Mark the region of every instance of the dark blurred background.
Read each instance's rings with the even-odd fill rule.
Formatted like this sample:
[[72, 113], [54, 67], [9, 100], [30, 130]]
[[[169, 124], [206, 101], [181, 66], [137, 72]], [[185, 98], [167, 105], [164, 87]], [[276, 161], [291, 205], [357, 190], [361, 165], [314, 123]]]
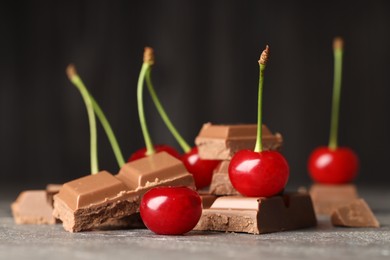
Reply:
[[[187, 141], [192, 143], [203, 123], [255, 123], [257, 110], [258, 57], [266, 44], [270, 44], [271, 56], [266, 74], [264, 94], [264, 122], [271, 130], [281, 132], [285, 138], [284, 153], [290, 164], [291, 170], [290, 184], [310, 184], [306, 168], [307, 158], [316, 146], [327, 145], [328, 141], [333, 75], [332, 38], [342, 36], [345, 40], [343, 84], [339, 136], [340, 145], [352, 147], [360, 156], [361, 168], [357, 182], [361, 184], [388, 183], [390, 179], [388, 145], [389, 147], [390, 118], [388, 114], [390, 103], [390, 1], [121, 1], [75, 1], [27, 1], [23, 4], [18, 1], [0, 2], [0, 45], [0, 183], [18, 183], [26, 186], [66, 181], [89, 174], [89, 132], [87, 114], [80, 94], [66, 78], [65, 69], [70, 62], [74, 63], [87, 86], [104, 110], [111, 123], [126, 157], [144, 145], [139, 125], [136, 102], [136, 87], [144, 46], [151, 46], [155, 49], [156, 61], [153, 72], [155, 87], [169, 115]], [[179, 148], [159, 117], [146, 91], [145, 102], [147, 119], [154, 142], [170, 144]], [[99, 152], [100, 168], [116, 173], [119, 169], [106, 137], [99, 125]]]

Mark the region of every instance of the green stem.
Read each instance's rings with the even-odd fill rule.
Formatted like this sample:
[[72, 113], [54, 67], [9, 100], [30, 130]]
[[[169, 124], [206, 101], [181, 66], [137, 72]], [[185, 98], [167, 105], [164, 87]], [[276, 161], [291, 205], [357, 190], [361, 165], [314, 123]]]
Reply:
[[77, 75], [73, 75], [70, 79], [73, 84], [77, 87], [80, 92], [85, 103], [88, 115], [90, 130], [90, 152], [91, 170], [91, 174], [95, 174], [99, 172], [98, 164], [97, 147], [97, 137], [96, 120], [92, 103], [92, 101], [86, 88], [80, 77]]
[[332, 106], [331, 119], [331, 123], [329, 143], [329, 149], [335, 150], [338, 146], [338, 131], [339, 115], [340, 101], [341, 91], [342, 69], [342, 62], [343, 52], [342, 48], [335, 48], [334, 51], [334, 76], [333, 93]]
[[146, 76], [146, 81], [149, 92], [156, 107], [162, 119], [171, 133], [179, 144], [185, 153], [190, 152], [191, 148], [188, 144], [183, 138], [172, 123], [161, 103], [156, 93], [151, 80], [151, 68], [147, 71]]
[[150, 155], [155, 153], [155, 151], [147, 126], [145, 119], [143, 101], [143, 89], [146, 73], [149, 68], [150, 68], [150, 64], [148, 63], [143, 63], [139, 77], [137, 87], [137, 98], [138, 110], [139, 118], [144, 139], [147, 151], [146, 150], [146, 155]]
[[125, 163], [125, 161], [122, 153], [114, 133], [104, 113], [97, 102], [96, 101], [93, 97], [93, 96], [89, 94], [89, 95], [91, 99], [92, 103], [95, 113], [100, 121], [105, 131], [110, 143], [120, 169]]
[[257, 152], [262, 152], [263, 150], [262, 137], [262, 100], [263, 86], [264, 78], [265, 64], [259, 64], [260, 72], [259, 80], [258, 99], [258, 107], [257, 126], [257, 136], [256, 143], [254, 151]]

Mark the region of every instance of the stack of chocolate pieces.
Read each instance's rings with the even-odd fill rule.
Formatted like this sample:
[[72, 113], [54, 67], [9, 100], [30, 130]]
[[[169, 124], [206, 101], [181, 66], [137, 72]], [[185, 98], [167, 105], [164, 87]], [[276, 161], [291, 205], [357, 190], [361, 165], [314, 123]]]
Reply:
[[[228, 171], [230, 160], [234, 154], [240, 150], [247, 149], [252, 150], [255, 146], [257, 130], [257, 124], [235, 125], [214, 125], [210, 123], [203, 124], [203, 126], [199, 134], [195, 139], [195, 143], [198, 147], [199, 155], [202, 159], [215, 160], [222, 160], [214, 172], [209, 191], [212, 194], [220, 196], [233, 195], [238, 195], [239, 193], [234, 189], [229, 180]], [[280, 150], [283, 142], [282, 136], [279, 133], [273, 134], [264, 124], [262, 129], [263, 137], [263, 146], [264, 150]]]
[[[315, 226], [317, 222], [309, 193], [287, 193], [282, 195], [269, 198], [265, 198], [261, 197], [255, 198], [246, 197], [242, 196], [235, 190], [230, 181], [228, 171], [230, 160], [234, 154], [240, 150], [247, 149], [253, 150], [256, 141], [257, 125], [214, 125], [207, 123], [202, 128], [195, 141], [198, 148], [199, 154], [202, 159], [222, 160], [218, 167], [215, 169], [209, 191], [210, 194], [220, 196], [207, 208], [204, 207], [201, 218], [194, 230], [201, 230], [239, 232], [257, 234], [291, 230]], [[264, 150], [280, 150], [283, 140], [281, 135], [277, 133], [273, 135], [267, 127], [263, 125], [263, 144]]]

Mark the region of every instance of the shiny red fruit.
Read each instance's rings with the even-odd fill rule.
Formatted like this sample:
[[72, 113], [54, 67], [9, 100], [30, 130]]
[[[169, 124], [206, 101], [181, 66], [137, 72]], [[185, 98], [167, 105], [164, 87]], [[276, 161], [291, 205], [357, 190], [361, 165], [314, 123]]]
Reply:
[[196, 188], [199, 189], [209, 186], [211, 182], [214, 169], [216, 168], [220, 161], [221, 160], [206, 160], [200, 159], [197, 147], [194, 147], [187, 153], [182, 156], [181, 159], [188, 171], [190, 173], [193, 175], [195, 182]]
[[[154, 147], [156, 153], [164, 151], [177, 158], [180, 159], [180, 155], [176, 150], [176, 149], [170, 146], [166, 145], [155, 145]], [[133, 153], [128, 160], [128, 162], [129, 162], [140, 159], [146, 157], [146, 148], [142, 148]]]
[[283, 156], [279, 152], [273, 151], [268, 151], [256, 152], [249, 150], [241, 150], [234, 155], [229, 166], [229, 178], [234, 188], [243, 195], [251, 197], [268, 197], [276, 195], [282, 191], [287, 183], [289, 175], [289, 167], [287, 162]]
[[152, 231], [157, 234], [166, 235], [180, 235], [188, 232], [192, 230], [198, 222], [201, 216], [202, 210], [202, 204], [201, 199], [197, 192], [187, 187], [158, 187], [150, 190], [142, 197], [140, 208], [140, 214], [145, 225]]
[[359, 165], [359, 161], [358, 157], [355, 152], [351, 149], [346, 147], [339, 147], [334, 150], [327, 147], [319, 147], [313, 151], [309, 158], [308, 165], [308, 170], [312, 179], [316, 182], [326, 184], [342, 184], [351, 182], [356, 176], [358, 171]]

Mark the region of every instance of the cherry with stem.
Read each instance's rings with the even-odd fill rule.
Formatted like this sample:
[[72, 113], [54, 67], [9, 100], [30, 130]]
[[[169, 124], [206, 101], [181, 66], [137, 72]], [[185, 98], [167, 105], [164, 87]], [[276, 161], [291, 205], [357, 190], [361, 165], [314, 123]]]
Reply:
[[[165, 124], [180, 146], [184, 152], [184, 155], [180, 158], [184, 164], [189, 172], [193, 175], [197, 189], [201, 189], [210, 185], [212, 179], [212, 175], [214, 170], [220, 161], [218, 160], [204, 160], [199, 157], [197, 146], [192, 148], [190, 146], [184, 139], [177, 130], [170, 119], [160, 101], [157, 95], [152, 82], [151, 77], [151, 72], [152, 66], [146, 71], [146, 83], [148, 90], [155, 105], [161, 117]], [[154, 56], [153, 60], [152, 64], [154, 64]]]
[[[92, 111], [95, 113], [103, 127], [104, 130], [108, 138], [112, 148], [118, 164], [120, 169], [125, 163], [122, 153], [114, 133], [104, 113], [99, 105], [94, 98], [89, 92], [80, 77], [77, 73], [75, 66], [71, 64], [67, 68], [67, 74], [71, 82], [78, 88], [84, 99], [88, 100], [88, 106], [92, 105]], [[97, 162], [97, 145], [96, 126], [96, 122], [92, 122], [92, 126], [95, 130], [93, 131], [95, 136], [93, 137], [94, 143], [94, 149], [91, 148], [91, 159], [93, 154], [94, 158], [96, 157], [95, 161]], [[92, 173], [96, 173], [98, 169], [96, 165], [95, 171], [92, 171]], [[93, 116], [91, 115], [88, 113], [89, 116]], [[91, 137], [93, 136], [91, 133]]]
[[349, 183], [356, 177], [359, 166], [359, 162], [358, 157], [354, 151], [347, 147], [338, 147], [338, 130], [341, 90], [342, 72], [343, 52], [343, 40], [338, 37], [333, 40], [334, 66], [334, 71], [333, 94], [329, 142], [328, 147], [324, 146], [316, 148], [311, 154], [308, 161], [308, 170], [312, 179], [316, 182], [326, 184], [338, 184]]
[[289, 175], [289, 167], [287, 162], [283, 156], [277, 151], [264, 151], [262, 143], [262, 104], [264, 73], [269, 56], [269, 46], [266, 46], [260, 57], [259, 63], [260, 71], [258, 93], [258, 105], [257, 128], [257, 137], [254, 151], [250, 150], [242, 150], [237, 152], [232, 158], [229, 167], [229, 177], [232, 184], [235, 189], [244, 196], [257, 197], [268, 197], [276, 195], [283, 191], [284, 188], [287, 183]]
[[144, 51], [144, 55], [143, 64], [140, 73], [137, 86], [137, 99], [138, 111], [141, 128], [143, 135], [146, 147], [138, 150], [129, 157], [128, 162], [130, 162], [153, 154], [157, 152], [164, 151], [177, 158], [181, 157], [179, 154], [174, 148], [167, 145], [158, 145], [154, 146], [150, 136], [145, 117], [144, 111], [143, 98], [143, 94], [144, 84], [147, 73], [150, 69], [154, 62], [154, 58], [153, 49], [146, 47]]

